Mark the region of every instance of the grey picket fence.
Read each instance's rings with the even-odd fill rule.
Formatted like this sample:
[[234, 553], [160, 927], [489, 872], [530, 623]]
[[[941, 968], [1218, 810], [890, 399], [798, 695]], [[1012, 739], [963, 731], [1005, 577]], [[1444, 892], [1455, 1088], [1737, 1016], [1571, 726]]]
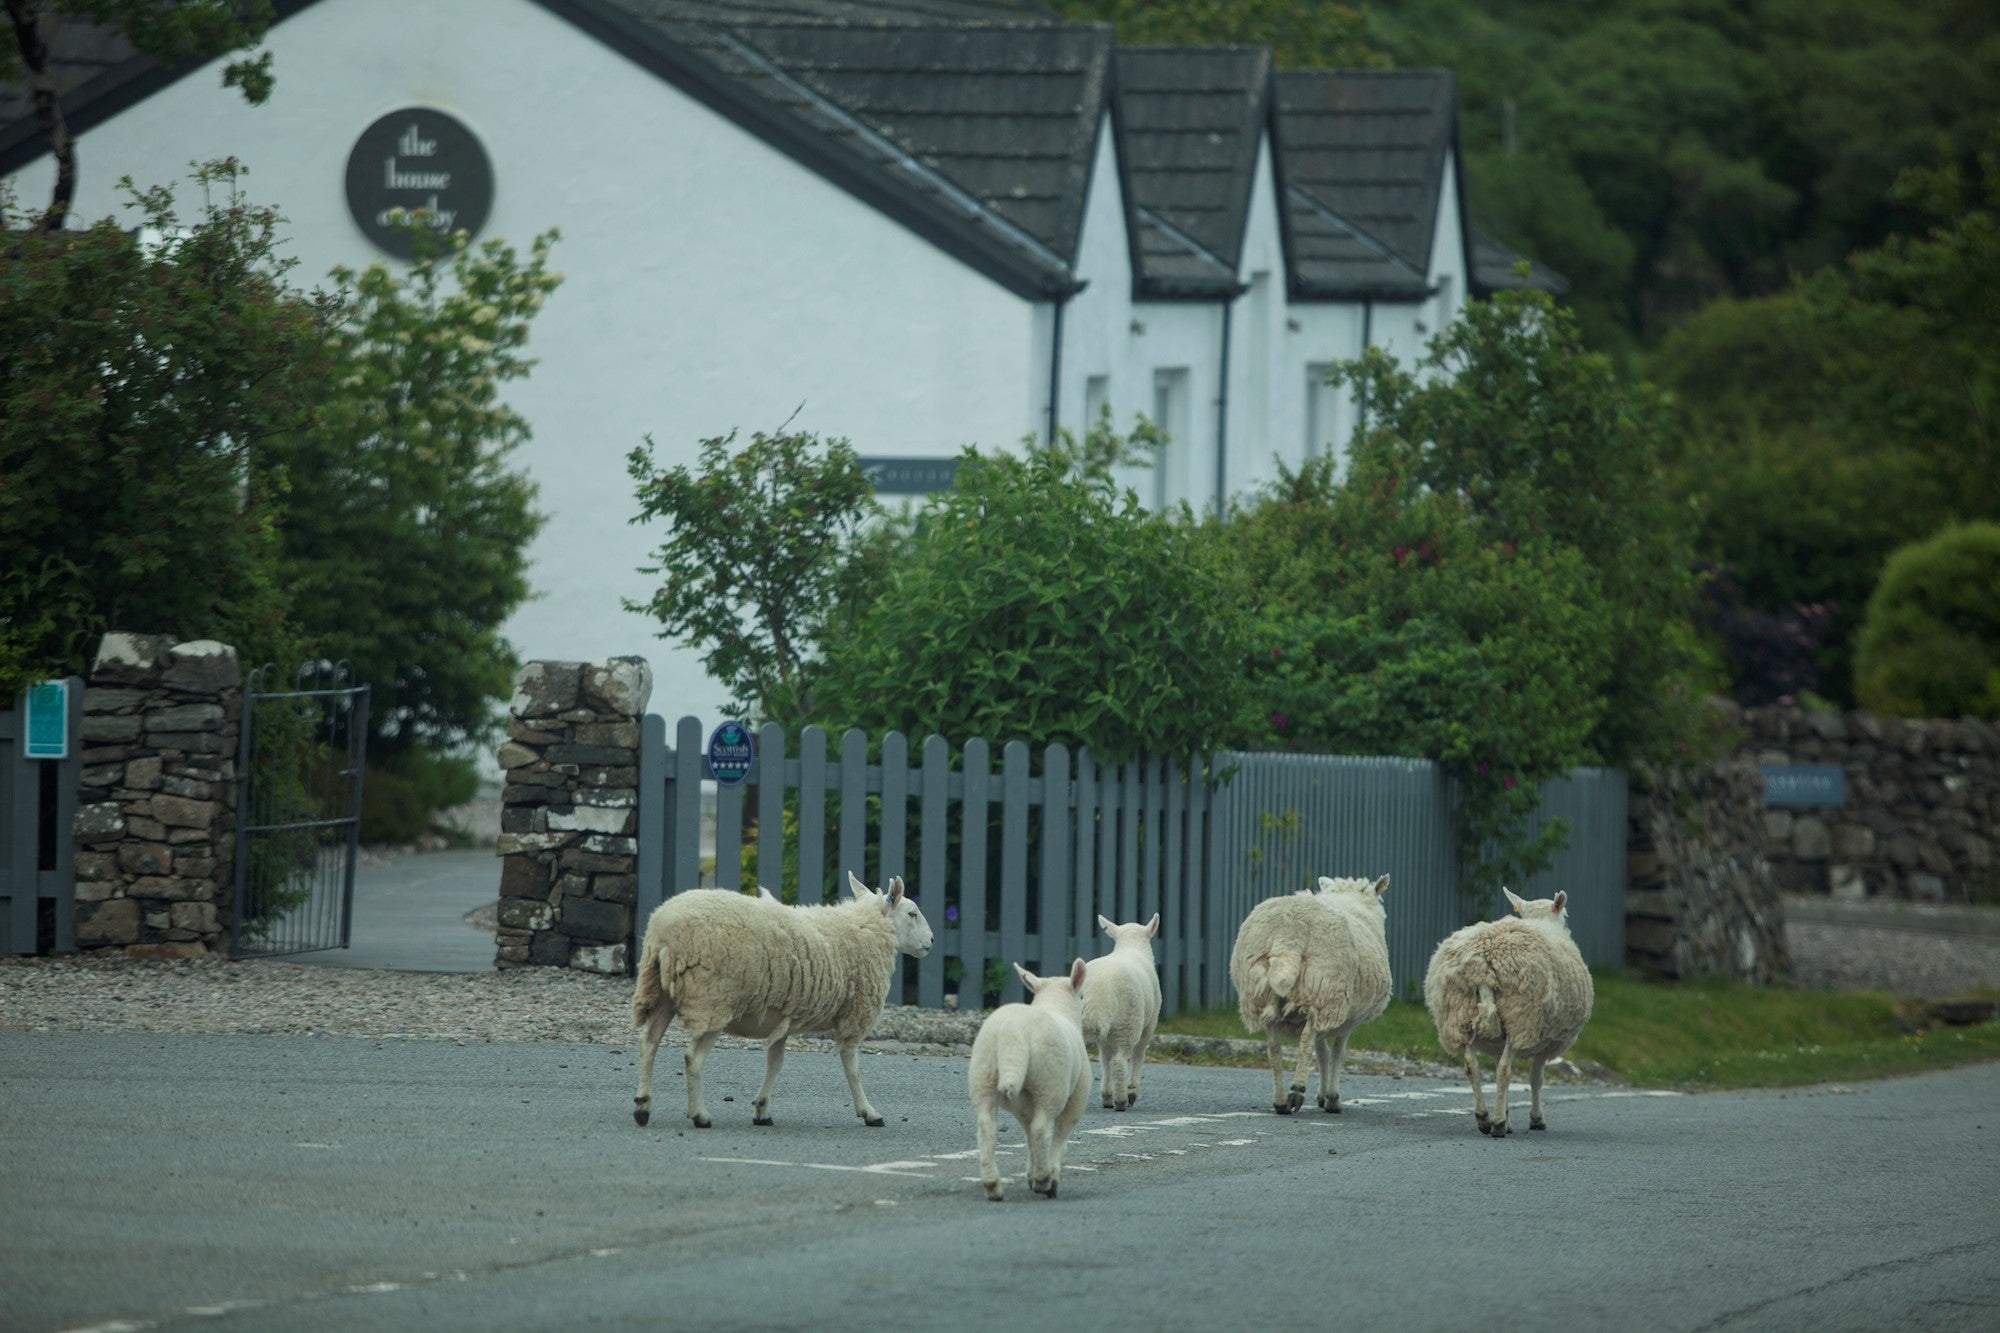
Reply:
[[[913, 757], [909, 737], [890, 731], [874, 746], [862, 731], [759, 729], [751, 771], [743, 785], [717, 785], [706, 770], [703, 722], [650, 715], [642, 728], [636, 929], [667, 895], [687, 888], [762, 883], [792, 900], [821, 901], [843, 893], [849, 870], [874, 887], [902, 875], [932, 927], [937, 944], [891, 995], [935, 1007], [951, 992], [977, 1008], [992, 963], [1001, 1001], [1021, 998], [1010, 961], [1046, 972], [1104, 951], [1097, 915], [1121, 922], [1163, 917], [1156, 947], [1167, 1011], [1230, 1003], [1226, 960], [1241, 918], [1262, 898], [1312, 887], [1319, 874], [1391, 874], [1390, 941], [1398, 985], [1417, 980], [1435, 942], [1467, 919], [1450, 829], [1452, 786], [1436, 765], [1419, 760], [1232, 753], [1098, 765], [1088, 749], [926, 737]], [[1517, 890], [1532, 897], [1567, 888], [1586, 957], [1596, 966], [1622, 960], [1625, 781], [1616, 771], [1581, 770], [1546, 789], [1539, 819], [1568, 816], [1577, 832], [1554, 868]]]

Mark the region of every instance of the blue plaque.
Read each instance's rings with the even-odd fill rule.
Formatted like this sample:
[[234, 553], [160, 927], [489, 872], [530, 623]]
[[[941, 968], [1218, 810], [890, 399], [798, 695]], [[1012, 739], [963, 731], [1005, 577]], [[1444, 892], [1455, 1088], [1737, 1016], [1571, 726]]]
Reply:
[[67, 681], [57, 680], [32, 684], [26, 692], [26, 757], [31, 759], [60, 760], [69, 756], [69, 686]]
[[1758, 765], [1764, 779], [1764, 797], [1766, 806], [1837, 807], [1845, 804], [1845, 776], [1842, 766], [1826, 764], [1766, 764]]
[[918, 495], [950, 489], [961, 459], [957, 457], [903, 457], [861, 456], [858, 460], [865, 474], [879, 494]]
[[720, 785], [738, 785], [745, 781], [751, 772], [754, 756], [753, 740], [748, 725], [739, 721], [725, 721], [716, 727], [709, 738], [706, 758], [711, 777]]

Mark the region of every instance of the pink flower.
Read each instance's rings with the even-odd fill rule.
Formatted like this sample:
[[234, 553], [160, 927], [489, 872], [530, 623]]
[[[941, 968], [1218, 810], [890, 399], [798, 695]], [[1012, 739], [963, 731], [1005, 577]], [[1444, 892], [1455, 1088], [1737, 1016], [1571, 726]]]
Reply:
[[1490, 762], [1482, 760], [1477, 763], [1476, 770], [1477, 774], [1482, 777], [1486, 775], [1490, 772]]
[[1503, 780], [1503, 786], [1509, 790], [1516, 786], [1516, 777], [1512, 774], [1507, 774]]
[[1289, 727], [1290, 720], [1287, 714], [1280, 712], [1273, 712], [1270, 716], [1270, 722], [1275, 730], [1284, 731]]

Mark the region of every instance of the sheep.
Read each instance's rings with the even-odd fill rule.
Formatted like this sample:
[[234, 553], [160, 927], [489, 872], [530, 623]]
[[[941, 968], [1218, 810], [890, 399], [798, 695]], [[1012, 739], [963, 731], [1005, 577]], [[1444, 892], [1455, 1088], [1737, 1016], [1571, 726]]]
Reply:
[[712, 1125], [701, 1096], [701, 1072], [708, 1052], [722, 1032], [766, 1040], [767, 1073], [752, 1105], [754, 1125], [772, 1125], [770, 1098], [790, 1034], [832, 1031], [858, 1116], [871, 1128], [886, 1122], [865, 1096], [859, 1078], [856, 1047], [879, 1016], [898, 952], [921, 958], [933, 945], [932, 931], [898, 877], [890, 880], [887, 892], [875, 893], [850, 872], [851, 900], [835, 905], [797, 907], [774, 904], [729, 890], [685, 892], [665, 901], [648, 920], [633, 999], [633, 1024], [644, 1029], [634, 1118], [641, 1127], [650, 1121], [654, 1059], [668, 1023], [677, 1015], [690, 1035], [685, 1060], [688, 1118], [697, 1129]]
[[1090, 1090], [1091, 1070], [1082, 1032], [1080, 994], [1087, 994], [1085, 961], [1078, 957], [1065, 977], [1040, 978], [1015, 963], [1014, 968], [1033, 1001], [1003, 1005], [989, 1014], [976, 1035], [970, 1058], [968, 1088], [976, 1117], [981, 1179], [986, 1196], [995, 1202], [1003, 1199], [1003, 1184], [995, 1160], [998, 1109], [1004, 1107], [1022, 1126], [1027, 1142], [1029, 1187], [1032, 1191], [1056, 1198], [1067, 1138], [1084, 1111]]
[[[1274, 1083], [1273, 1111], [1284, 1116], [1304, 1105], [1307, 1051], [1315, 1053], [1319, 1077], [1318, 1107], [1329, 1113], [1340, 1114], [1339, 1074], [1352, 1030], [1384, 1013], [1392, 991], [1382, 898], [1390, 879], [1385, 874], [1378, 879], [1319, 877], [1317, 893], [1305, 892], [1261, 902], [1243, 922], [1232, 951], [1229, 976], [1239, 995], [1239, 1012], [1246, 1030], [1265, 1033]], [[1297, 1065], [1288, 1095], [1284, 1078], [1282, 1039], [1295, 1036], [1298, 1041]]]
[[[1570, 1047], [1590, 1017], [1594, 995], [1591, 976], [1568, 929], [1565, 913], [1567, 894], [1559, 892], [1551, 899], [1527, 901], [1503, 889], [1516, 917], [1474, 924], [1451, 934], [1436, 947], [1428, 967], [1423, 991], [1442, 1047], [1448, 1055], [1462, 1055], [1474, 1094], [1476, 1124], [1482, 1133], [1500, 1139], [1509, 1133], [1508, 1091], [1511, 1061], [1517, 1054], [1530, 1058], [1531, 1130], [1546, 1130], [1542, 1102], [1543, 1067]], [[1488, 1118], [1477, 1056], [1481, 1052], [1496, 1056], [1496, 1118]]]
[[1145, 1055], [1158, 1023], [1161, 993], [1151, 942], [1161, 923], [1157, 912], [1147, 924], [1117, 924], [1100, 915], [1096, 921], [1114, 942], [1112, 952], [1086, 963], [1088, 983], [1081, 1000], [1081, 1024], [1087, 1041], [1095, 1043], [1102, 1068], [1100, 1087], [1101, 1105], [1122, 1112], [1137, 1102]]

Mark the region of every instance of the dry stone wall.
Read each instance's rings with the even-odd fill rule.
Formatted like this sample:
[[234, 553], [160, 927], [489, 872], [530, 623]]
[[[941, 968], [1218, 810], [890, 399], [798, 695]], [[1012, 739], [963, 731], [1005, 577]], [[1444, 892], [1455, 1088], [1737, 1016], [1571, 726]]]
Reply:
[[2000, 731], [1980, 720], [1909, 720], [1858, 712], [1845, 714], [1772, 707], [1745, 710], [1746, 756], [1760, 762], [1838, 765], [1845, 773], [1846, 803], [1839, 808], [1772, 808], [1764, 813], [1760, 846], [1784, 892], [1830, 895], [1842, 899], [1883, 898], [1935, 903], [1989, 900], [2000, 895], [1996, 848], [2000, 848]]
[[103, 639], [86, 685], [80, 729], [81, 790], [74, 828], [76, 841], [76, 941], [79, 949], [118, 948], [140, 955], [185, 957], [228, 952], [236, 822], [236, 774], [241, 708], [240, 668], [234, 648], [209, 640], [183, 642], [161, 635], [113, 633]]
[[641, 720], [651, 691], [651, 670], [642, 657], [621, 657], [597, 662], [538, 661], [527, 664], [516, 677], [507, 739], [495, 756], [505, 775], [498, 849], [503, 861], [495, 965], [504, 968], [534, 965], [563, 966], [621, 975], [626, 972], [637, 892], [637, 810]]
[[1674, 978], [1711, 976], [1762, 984], [1790, 975], [1779, 887], [1763, 854], [1762, 778], [1753, 764], [1738, 759], [1705, 769], [1656, 770], [1638, 765], [1629, 775], [1626, 911], [1627, 962], [1643, 971]]

